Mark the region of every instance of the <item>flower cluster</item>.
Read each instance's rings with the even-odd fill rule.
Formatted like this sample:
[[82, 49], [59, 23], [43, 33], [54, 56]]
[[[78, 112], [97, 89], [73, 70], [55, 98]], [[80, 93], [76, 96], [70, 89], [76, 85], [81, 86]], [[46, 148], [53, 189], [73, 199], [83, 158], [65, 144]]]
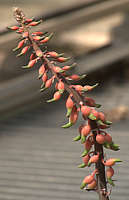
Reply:
[[75, 66], [75, 62], [71, 65], [65, 65], [61, 67], [59, 63], [64, 63], [70, 59], [66, 57], [62, 54], [60, 54], [55, 51], [48, 51], [46, 48], [46, 43], [50, 40], [54, 33], [48, 34], [47, 32], [43, 32], [39, 31], [30, 33], [30, 28], [37, 25], [41, 23], [41, 21], [34, 21], [34, 19], [26, 19], [24, 13], [18, 8], [14, 8], [14, 15], [19, 25], [10, 27], [10, 29], [21, 35], [21, 39], [14, 51], [20, 50], [20, 53], [16, 56], [20, 56], [24, 54], [28, 53], [30, 48], [34, 51], [30, 54], [30, 58], [29, 63], [22, 68], [32, 68], [39, 61], [39, 79], [41, 79], [41, 91], [50, 88], [54, 83], [55, 91], [52, 99], [48, 100], [48, 102], [56, 101], [60, 99], [65, 89], [68, 93], [68, 97], [66, 101], [66, 108], [67, 110], [66, 115], [68, 118], [68, 123], [62, 126], [64, 128], [68, 128], [75, 124], [78, 118], [79, 112], [82, 114], [82, 119], [85, 121], [79, 127], [79, 134], [74, 139], [75, 142], [80, 140], [82, 145], [84, 146], [84, 150], [82, 154], [82, 159], [83, 163], [79, 165], [80, 168], [89, 167], [95, 163], [95, 170], [89, 175], [85, 177], [81, 185], [81, 189], [92, 190], [100, 190], [101, 195], [108, 199], [107, 196], [107, 182], [113, 186], [114, 184], [112, 177], [114, 173], [112, 166], [117, 162], [121, 162], [121, 159], [111, 158], [106, 160], [104, 155], [103, 148], [105, 148], [116, 151], [119, 150], [119, 146], [113, 142], [111, 135], [105, 130], [112, 125], [110, 121], [106, 120], [104, 113], [97, 110], [101, 105], [96, 103], [95, 100], [87, 96], [88, 92], [94, 89], [98, 84], [92, 86], [88, 85], [83, 86], [74, 84], [74, 81], [77, 81], [85, 77], [85, 75], [70, 74], [70, 70]]

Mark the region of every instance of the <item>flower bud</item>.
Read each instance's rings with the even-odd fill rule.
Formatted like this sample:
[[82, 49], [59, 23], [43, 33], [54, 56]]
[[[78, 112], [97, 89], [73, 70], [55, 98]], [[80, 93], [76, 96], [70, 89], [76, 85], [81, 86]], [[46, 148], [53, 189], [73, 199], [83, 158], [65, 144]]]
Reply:
[[105, 161], [102, 159], [102, 163], [106, 166], [112, 167], [110, 166], [112, 166], [117, 162], [123, 162], [119, 159], [113, 158], [111, 158]]
[[67, 57], [59, 57], [58, 56], [57, 61], [61, 63], [64, 62], [68, 61], [70, 58], [70, 57], [65, 58]]
[[89, 184], [87, 186], [87, 190], [92, 190], [96, 188], [97, 183], [95, 179], [93, 179], [93, 181]]
[[107, 178], [111, 178], [114, 174], [114, 171], [112, 167], [110, 167], [106, 169], [106, 174]]
[[78, 110], [75, 104], [72, 109], [72, 111], [69, 118], [69, 122], [61, 127], [66, 128], [68, 128], [72, 126], [74, 124], [75, 124], [78, 118]]
[[43, 56], [43, 52], [39, 49], [35, 51], [35, 52], [38, 57], [42, 57]]
[[46, 37], [42, 40], [40, 40], [40, 43], [43, 44], [47, 42], [52, 38], [53, 34], [52, 32], [50, 35]]
[[84, 125], [81, 130], [81, 135], [86, 136], [88, 136], [91, 131], [91, 127], [88, 123], [87, 125]]
[[70, 76], [65, 79], [72, 80], [73, 80], [77, 81], [85, 77], [87, 75], [78, 76], [80, 75], [74, 74]]
[[33, 21], [33, 18], [26, 18], [24, 22], [25, 23], [29, 23]]
[[46, 72], [45, 72], [42, 77], [42, 81], [45, 82], [47, 81], [48, 77]]
[[89, 117], [88, 116], [90, 113], [91, 112], [91, 108], [87, 106], [82, 105], [81, 108], [82, 115], [85, 117]]
[[23, 32], [22, 36], [23, 38], [27, 38], [29, 36], [29, 32], [27, 31], [25, 32]]
[[38, 35], [35, 36], [33, 36], [33, 40], [34, 40], [38, 41], [42, 39], [43, 38]]
[[42, 64], [39, 69], [39, 78], [41, 78], [43, 74], [44, 74], [46, 69], [45, 70], [45, 66], [46, 65]]
[[34, 32], [33, 31], [32, 36], [37, 35], [43, 35], [43, 32], [37, 31], [38, 32]]
[[88, 167], [93, 163], [97, 163], [99, 158], [99, 152], [97, 155], [93, 155], [90, 159], [88, 163]]
[[54, 93], [54, 95], [53, 99], [51, 99], [47, 101], [48, 103], [51, 102], [59, 100], [61, 97], [61, 93], [58, 91]]
[[22, 47], [25, 41], [26, 40], [21, 40], [18, 44], [18, 46], [14, 49], [12, 50], [15, 51]]
[[65, 71], [63, 70], [59, 67], [57, 66], [53, 66], [53, 71], [56, 73], [61, 73]]
[[[53, 77], [51, 78], [47, 80], [46, 80], [45, 85], [46, 86], [39, 91], [44, 91], [46, 89], [51, 87], [53, 82]], [[42, 76], [42, 78], [43, 78], [43, 77]]]
[[40, 21], [35, 22], [37, 21], [34, 21], [28, 24], [28, 26], [36, 26], [42, 22], [42, 20], [38, 20]]
[[69, 117], [71, 113], [72, 109], [74, 105], [74, 103], [71, 98], [70, 96], [69, 96], [66, 101], [66, 106], [67, 112], [66, 116]]
[[106, 169], [107, 182], [113, 186], [114, 186], [114, 184], [111, 178], [114, 174], [114, 171], [112, 167], [110, 167]]
[[103, 112], [99, 112], [99, 118], [103, 123], [105, 120], [105, 116]]
[[105, 140], [105, 136], [101, 134], [97, 134], [96, 139], [97, 143], [102, 144], [104, 144]]
[[91, 140], [89, 139], [92, 137], [88, 137], [85, 142], [84, 145], [85, 149], [81, 156], [82, 156], [82, 157], [87, 155], [91, 148], [93, 144]]
[[105, 141], [109, 143], [112, 143], [112, 138], [110, 134], [106, 133], [105, 134]]
[[8, 27], [8, 29], [13, 30], [14, 30], [14, 31], [19, 29], [19, 27], [17, 26], [11, 26], [13, 27]]
[[36, 58], [35, 54], [33, 52], [30, 56], [30, 60], [32, 60]]
[[88, 85], [84, 86], [84, 91], [87, 92], [85, 91], [90, 91], [94, 89], [94, 88], [98, 86], [98, 83], [92, 86]]
[[81, 92], [83, 90], [83, 86], [79, 85], [73, 85], [73, 87], [74, 87], [76, 91]]
[[50, 52], [47, 52], [47, 55], [51, 56], [49, 57], [57, 58], [63, 54], [58, 54], [57, 52], [53, 51]]
[[62, 68], [65, 72], [66, 71], [76, 66], [76, 63], [74, 63], [70, 66], [67, 65]]
[[80, 188], [82, 189], [86, 187], [86, 185], [91, 183], [94, 179], [94, 178], [96, 171], [93, 172], [93, 173], [85, 177], [82, 183]]
[[24, 54], [28, 51], [29, 47], [30, 46], [26, 46], [22, 49], [21, 53], [20, 53], [16, 56], [18, 57]]
[[63, 93], [65, 88], [64, 85], [65, 84], [61, 81], [60, 80], [57, 86], [58, 89], [60, 93]]
[[37, 60], [38, 59], [33, 59], [35, 60], [30, 60], [27, 66], [23, 66], [23, 68], [29, 68], [33, 67]]
[[86, 156], [82, 158], [83, 162], [82, 164], [77, 167], [82, 168], [83, 168], [87, 166], [90, 158], [90, 155], [89, 154], [87, 155]]

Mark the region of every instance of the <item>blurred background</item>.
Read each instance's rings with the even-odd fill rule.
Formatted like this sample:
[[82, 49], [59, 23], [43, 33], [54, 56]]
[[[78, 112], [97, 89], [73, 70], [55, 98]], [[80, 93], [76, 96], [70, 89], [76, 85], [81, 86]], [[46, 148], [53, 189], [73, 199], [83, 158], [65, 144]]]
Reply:
[[112, 199], [120, 199], [127, 200], [129, 195], [128, 185], [129, 177], [128, 167], [129, 155], [129, 147], [128, 142], [129, 136], [128, 132], [129, 126], [128, 122], [129, 116], [129, 14], [129, 0], [70, 0], [72, 1], [64, 0], [39, 0], [35, 1], [31, 0], [0, 0], [0, 16], [1, 20], [0, 33], [0, 118], [0, 200], [38, 200], [42, 199], [47, 200], [80, 200], [87, 199], [96, 200], [96, 194], [80, 190], [80, 184], [84, 177], [90, 173], [90, 169], [78, 169], [76, 166], [82, 162], [80, 156], [83, 150], [82, 144], [72, 142], [73, 138], [78, 134], [77, 128], [82, 119], [80, 117], [77, 125], [67, 130], [60, 128], [67, 120], [65, 116], [66, 113], [65, 104], [66, 93], [61, 101], [47, 104], [46, 100], [51, 98], [53, 89], [40, 93], [40, 88], [41, 82], [37, 79], [38, 75], [38, 68], [24, 70], [20, 67], [27, 64], [28, 60], [27, 56], [16, 58], [16, 54], [11, 50], [16, 47], [20, 36], [7, 30], [8, 26], [16, 25], [12, 11], [12, 7], [20, 7], [28, 17], [35, 17], [35, 19], [43, 19], [43, 23], [34, 29], [35, 30], [54, 32], [54, 36], [48, 45], [48, 49], [55, 50], [60, 53], [64, 52], [66, 56], [71, 56], [71, 60], [69, 64], [76, 62], [77, 66], [72, 73], [87, 74], [87, 77], [80, 82], [81, 85], [99, 83], [99, 86], [92, 92], [87, 95], [95, 99], [97, 103], [102, 104], [101, 110], [107, 115], [107, 118], [114, 122], [112, 127], [108, 130], [112, 135], [116, 143], [120, 144], [121, 148], [120, 152], [107, 152], [107, 157], [118, 157], [123, 160], [123, 163], [115, 167], [115, 174], [116, 186], [112, 192]]

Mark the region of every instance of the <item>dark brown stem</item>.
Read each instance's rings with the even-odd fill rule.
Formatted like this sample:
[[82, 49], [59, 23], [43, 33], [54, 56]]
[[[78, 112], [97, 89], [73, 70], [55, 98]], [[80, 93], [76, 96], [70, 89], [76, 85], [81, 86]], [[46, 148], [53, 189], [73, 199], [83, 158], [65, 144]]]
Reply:
[[104, 157], [103, 147], [102, 145], [97, 143], [96, 141], [96, 137], [98, 129], [96, 122], [92, 120], [90, 120], [90, 124], [93, 130], [92, 132], [93, 132], [94, 141], [95, 145], [94, 143], [95, 154], [99, 153], [99, 159], [95, 166], [96, 170], [97, 168], [98, 173], [96, 174], [97, 182], [97, 188], [98, 186], [97, 191], [99, 196], [99, 200], [109, 200], [109, 198], [107, 188], [105, 173], [105, 167], [103, 163], [101, 161]]

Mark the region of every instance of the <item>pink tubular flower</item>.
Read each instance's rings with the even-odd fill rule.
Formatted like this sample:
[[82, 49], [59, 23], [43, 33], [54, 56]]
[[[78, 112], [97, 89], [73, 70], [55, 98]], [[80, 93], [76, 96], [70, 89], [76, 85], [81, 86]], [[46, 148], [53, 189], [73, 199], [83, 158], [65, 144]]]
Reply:
[[103, 143], [107, 140], [105, 140], [105, 136], [101, 134], [97, 134], [96, 139], [97, 143], [101, 144], [105, 144]]
[[90, 159], [88, 163], [88, 167], [89, 166], [93, 163], [97, 163], [99, 159], [99, 152], [97, 155], [93, 155]]
[[95, 169], [94, 172], [91, 174], [85, 177], [82, 183], [80, 188], [82, 189], [86, 187], [86, 185], [90, 184], [94, 179], [94, 178], [96, 171]]
[[106, 166], [111, 167], [112, 166], [117, 162], [123, 162], [119, 159], [113, 158], [111, 158], [105, 161], [102, 159], [102, 163]]

